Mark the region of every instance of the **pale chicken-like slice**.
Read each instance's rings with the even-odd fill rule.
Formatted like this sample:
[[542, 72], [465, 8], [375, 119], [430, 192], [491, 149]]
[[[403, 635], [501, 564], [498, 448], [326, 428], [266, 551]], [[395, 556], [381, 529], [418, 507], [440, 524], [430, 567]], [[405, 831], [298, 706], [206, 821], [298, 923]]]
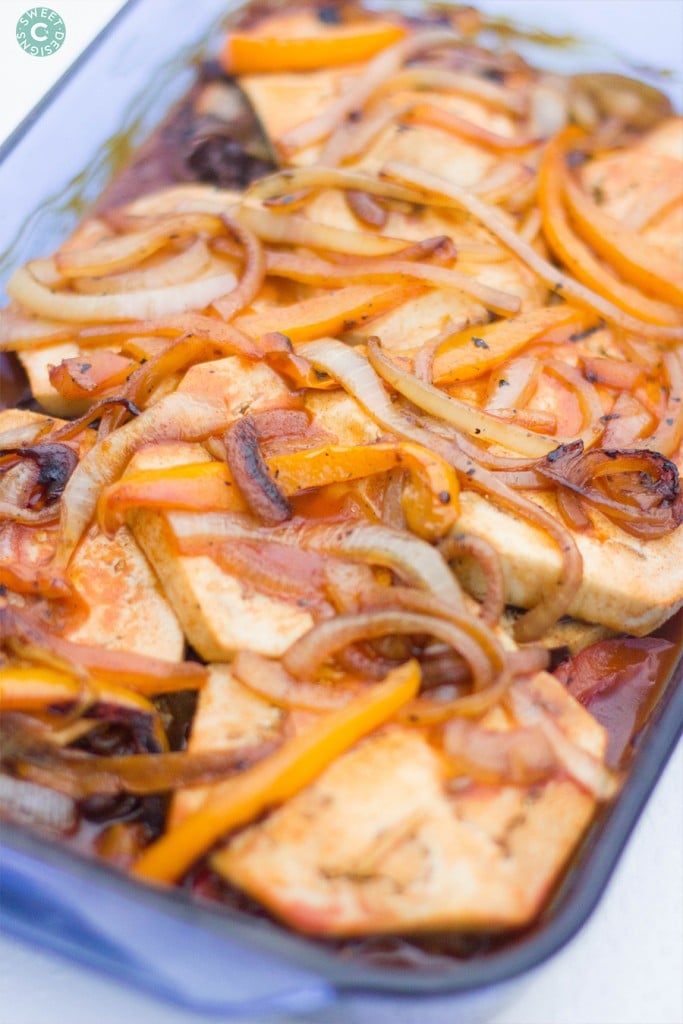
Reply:
[[[595, 513], [591, 529], [575, 536], [584, 564], [583, 582], [570, 608], [570, 615], [608, 628], [643, 635], [657, 627], [683, 603], [683, 528], [656, 540], [641, 541]], [[550, 538], [476, 493], [464, 491], [458, 528], [493, 542], [503, 561], [507, 602], [523, 607], [534, 605], [556, 586], [561, 567], [559, 551]], [[425, 211], [391, 210], [382, 234], [414, 240], [442, 232], [463, 245], [465, 266], [457, 264], [484, 282], [519, 295], [524, 309], [543, 303], [545, 290], [519, 262], [507, 258], [467, 265], [466, 243], [491, 244], [492, 240], [468, 215], [433, 210]], [[632, 149], [587, 164], [587, 186], [603, 190], [605, 209], [615, 216], [632, 207], [634, 189], [643, 201], [643, 187], [636, 189], [635, 180], [648, 181], [647, 170], [656, 164], [663, 181], [681, 173], [683, 149], [681, 119], [670, 119]], [[439, 289], [410, 300], [355, 331], [358, 337], [377, 335], [385, 349], [397, 352], [416, 350], [452, 322], [469, 322], [487, 319], [485, 307], [458, 292]], [[386, 161], [396, 159], [433, 170], [464, 185], [476, 180], [469, 144], [435, 129], [412, 125], [409, 131], [388, 126], [357, 165], [374, 173]], [[269, 76], [247, 76], [242, 83], [268, 132], [276, 140], [297, 121], [293, 108], [284, 104]], [[349, 230], [359, 225], [339, 191], [323, 190], [305, 208], [306, 217]], [[676, 202], [644, 232], [657, 245], [683, 253], [683, 222]], [[503, 116], [465, 99], [439, 96], [438, 102], [471, 118], [496, 131], [504, 134]], [[339, 82], [334, 72], [318, 97], [318, 109], [332, 96]], [[553, 411], [554, 394], [544, 395], [541, 387], [531, 406]], [[289, 76], [288, 90], [305, 89], [305, 75]], [[532, 494], [531, 498], [547, 505], [555, 516], [559, 515], [554, 499]], [[573, 365], [577, 357], [558, 350], [558, 356]], [[303, 106], [299, 121], [310, 112]], [[466, 578], [476, 588], [476, 578]]]
[[[142, 654], [151, 654], [164, 660], [178, 661], [183, 657], [185, 641], [177, 619], [162, 591], [149, 563], [125, 526], [110, 539], [104, 535], [93, 525], [85, 534], [70, 563], [68, 576], [85, 610], [84, 619], [65, 625], [64, 636], [72, 641]], [[0, 526], [0, 557], [12, 559], [15, 548], [13, 543], [6, 555], [1, 539], [3, 531], [19, 531], [13, 542], [18, 544], [23, 565], [47, 564], [54, 550], [55, 536], [53, 532], [6, 523]], [[47, 418], [34, 413], [16, 410], [0, 411], [0, 432], [37, 422], [46, 422]]]
[[64, 360], [85, 357], [85, 353], [74, 343], [69, 341], [21, 352], [19, 357], [28, 379], [32, 395], [39, 405], [50, 415], [67, 418], [78, 416], [85, 412], [91, 403], [86, 400], [65, 399], [53, 386], [49, 377], [51, 367], [57, 366]]
[[[138, 542], [152, 563], [190, 643], [207, 660], [225, 660], [242, 646], [270, 656], [277, 656], [314, 624], [310, 612], [295, 600], [287, 601], [262, 593], [222, 568], [207, 555], [185, 556], [178, 553], [173, 536], [162, 513], [140, 510], [131, 516], [131, 527]], [[178, 391], [196, 396], [221, 397], [234, 417], [276, 408], [286, 408], [295, 403], [294, 397], [280, 377], [264, 364], [250, 363], [238, 357], [229, 357], [215, 362], [199, 364], [188, 371]], [[129, 469], [135, 471], [210, 460], [203, 446], [175, 444], [144, 448], [133, 457]]]
[[[216, 664], [210, 666], [208, 680], [200, 692], [187, 748], [192, 753], [238, 749], [270, 739], [277, 735], [285, 713], [250, 691], [234, 678], [228, 665]], [[168, 828], [176, 827], [184, 818], [198, 810], [211, 791], [211, 786], [184, 788], [174, 796], [168, 820]]]
[[[287, 600], [260, 592], [250, 583], [227, 571], [207, 555], [179, 555], [170, 526], [164, 514], [142, 509], [130, 516], [131, 530], [153, 565], [193, 647], [207, 660], [224, 660], [243, 647], [271, 656], [280, 656], [287, 647], [313, 625], [312, 614], [295, 599]], [[198, 365], [189, 371], [181, 388], [194, 394], [221, 395], [234, 415], [285, 407], [292, 401], [292, 395], [276, 375], [263, 364], [250, 364], [234, 356], [217, 362]], [[344, 391], [308, 391], [305, 406], [316, 424], [333, 435], [341, 446], [370, 443], [380, 438], [379, 428]], [[207, 461], [211, 458], [201, 444], [165, 444], [141, 449], [128, 466], [130, 472]]]
[[[360, 743], [326, 769], [316, 781], [258, 823], [237, 834], [211, 859], [215, 869], [297, 929], [323, 935], [352, 935], [430, 929], [492, 929], [521, 926], [533, 918], [590, 821], [595, 807], [594, 798], [567, 777], [558, 776], [533, 786], [481, 785], [462, 777], [450, 781], [442, 758], [420, 732], [391, 724]], [[601, 761], [605, 747], [605, 733], [552, 676], [541, 674], [525, 687], [575, 745]], [[481, 722], [485, 727], [505, 731], [511, 724], [502, 711], [495, 709]]]
[[[456, 267], [482, 283], [519, 297], [523, 311], [543, 304], [548, 289], [517, 260], [510, 257], [476, 221], [463, 212], [392, 206], [380, 234], [409, 242], [446, 234], [462, 252]], [[386, 126], [353, 164], [353, 169], [375, 176], [384, 163], [400, 160], [431, 171], [438, 167], [440, 174], [466, 187], [475, 187], [488, 178], [502, 158], [492, 150], [427, 125], [400, 123], [400, 119]], [[300, 74], [243, 75], [240, 80], [268, 137], [276, 144], [286, 131], [327, 107], [355, 70], [347, 68]], [[416, 347], [440, 332], [449, 320], [462, 323], [486, 321], [489, 314], [480, 301], [455, 289], [437, 288], [377, 318], [358, 334], [380, 334], [385, 348], [399, 350]], [[503, 137], [513, 135], [517, 130], [510, 116], [465, 96], [429, 92], [429, 101]], [[358, 231], [361, 226], [339, 190], [321, 189], [296, 215], [332, 227]], [[389, 100], [397, 111], [425, 101], [425, 92], [401, 90]], [[318, 156], [319, 145], [296, 154], [293, 163], [309, 164]]]
[[[583, 533], [571, 531], [583, 559], [583, 574], [580, 587], [569, 608], [569, 614], [576, 618], [639, 636], [646, 635], [671, 616], [683, 603], [683, 526], [660, 538], [643, 540], [625, 532], [597, 512], [591, 512], [593, 526]], [[488, 539], [495, 546], [502, 560], [507, 603], [519, 607], [530, 607], [543, 600], [557, 584], [561, 569], [560, 550], [548, 535], [476, 493], [464, 490], [461, 494], [461, 514], [455, 528]], [[548, 495], [534, 495], [533, 499], [559, 517], [555, 499]], [[478, 592], [476, 575], [467, 576], [467, 582]]]

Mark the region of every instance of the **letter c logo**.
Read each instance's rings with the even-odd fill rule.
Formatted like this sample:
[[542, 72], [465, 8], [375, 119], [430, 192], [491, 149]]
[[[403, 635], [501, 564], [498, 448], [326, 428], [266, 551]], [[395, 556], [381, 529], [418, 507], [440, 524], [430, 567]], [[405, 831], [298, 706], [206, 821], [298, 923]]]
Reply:
[[[44, 42], [48, 37], [48, 26], [46, 22], [36, 22], [31, 28], [30, 33], [32, 38], [37, 42]], [[37, 31], [42, 28], [42, 32]]]

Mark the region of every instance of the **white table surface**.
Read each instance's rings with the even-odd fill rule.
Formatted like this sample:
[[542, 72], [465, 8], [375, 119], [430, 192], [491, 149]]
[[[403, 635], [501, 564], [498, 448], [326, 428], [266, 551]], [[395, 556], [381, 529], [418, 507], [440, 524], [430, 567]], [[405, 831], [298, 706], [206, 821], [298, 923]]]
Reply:
[[[538, 970], [489, 1024], [683, 1024], [683, 749], [679, 748], [657, 787], [599, 907], [580, 935], [548, 964]], [[208, 1018], [181, 1012], [99, 975], [0, 934], [0, 1024], [119, 1024], [123, 1021], [150, 1024], [200, 1024]], [[683, 3], [679, 0], [566, 0], [482, 0], [479, 5], [532, 22], [550, 24], [558, 31], [572, 31], [597, 38], [618, 38], [619, 49], [639, 61], [680, 68], [683, 39]], [[0, 140], [5, 138], [120, 6], [123, 0], [49, 0], [67, 24], [67, 40], [60, 52], [47, 58], [32, 58], [21, 52], [13, 36], [17, 19], [31, 5], [25, 0], [0, 0]]]

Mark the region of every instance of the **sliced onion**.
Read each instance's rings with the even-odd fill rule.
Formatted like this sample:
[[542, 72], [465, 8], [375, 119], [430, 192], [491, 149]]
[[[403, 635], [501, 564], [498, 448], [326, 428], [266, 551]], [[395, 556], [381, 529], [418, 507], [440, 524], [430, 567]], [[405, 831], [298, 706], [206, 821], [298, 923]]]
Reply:
[[[227, 342], [204, 339], [191, 334], [174, 341], [156, 355], [152, 356], [129, 375], [128, 381], [121, 390], [120, 397], [128, 399], [138, 409], [143, 408], [155, 394], [157, 388], [165, 381], [195, 364], [210, 361], [235, 353], [244, 354], [242, 349], [236, 346], [231, 340]], [[98, 437], [102, 439], [121, 423], [126, 411], [124, 406], [117, 408], [112, 405], [102, 418]]]
[[546, 738], [557, 760], [569, 777], [590, 793], [599, 801], [605, 801], [614, 796], [618, 786], [617, 778], [599, 761], [569, 739], [544, 707], [519, 685], [509, 688], [507, 700], [514, 715], [522, 724], [538, 728]]
[[479, 718], [501, 702], [510, 686], [510, 672], [506, 669], [498, 675], [497, 680], [491, 685], [482, 690], [453, 698], [449, 700], [421, 697], [414, 700], [397, 713], [396, 720], [407, 725], [421, 727], [430, 727], [437, 726], [456, 717]]
[[202, 309], [233, 289], [236, 283], [234, 275], [228, 272], [209, 278], [200, 278], [182, 285], [172, 285], [155, 289], [112, 295], [83, 295], [61, 291], [52, 291], [38, 282], [25, 266], [15, 271], [6, 286], [7, 293], [31, 311], [41, 315], [63, 320], [80, 322], [114, 320], [134, 320], [181, 313], [195, 309]]
[[50, 418], [46, 421], [41, 418], [0, 433], [0, 449], [13, 448], [34, 443], [44, 434], [48, 431], [53, 422]]
[[662, 359], [668, 378], [667, 401], [658, 425], [652, 434], [636, 442], [636, 446], [655, 451], [669, 457], [675, 457], [683, 439], [683, 351], [670, 351], [662, 354]]
[[4, 500], [0, 500], [0, 521], [6, 520], [27, 525], [37, 525], [46, 524], [55, 521], [59, 518], [59, 507], [56, 505], [49, 506], [39, 509], [21, 508], [11, 502]]
[[236, 678], [248, 688], [277, 706], [289, 709], [297, 708], [305, 710], [320, 712], [333, 710], [345, 706], [358, 692], [358, 687], [331, 685], [309, 682], [292, 677], [280, 663], [264, 657], [252, 651], [243, 650], [238, 652], [232, 664], [232, 671]]
[[486, 285], [475, 278], [453, 269], [400, 259], [378, 259], [370, 265], [366, 262], [355, 264], [347, 263], [338, 266], [320, 259], [277, 253], [268, 256], [268, 273], [331, 285], [356, 281], [367, 282], [374, 280], [417, 280], [434, 287], [457, 290], [476, 298], [484, 305], [497, 312], [514, 313], [519, 311], [520, 303], [518, 296]]
[[36, 484], [41, 490], [44, 505], [50, 505], [61, 496], [68, 480], [75, 468], [79, 457], [72, 447], [64, 444], [45, 441], [32, 446], [0, 449], [0, 461], [7, 457], [19, 460], [28, 459], [38, 468]]
[[319, 114], [288, 131], [278, 141], [278, 145], [286, 154], [296, 151], [333, 133], [353, 111], [361, 110], [372, 94], [409, 59], [424, 51], [438, 47], [458, 45], [461, 41], [460, 36], [446, 30], [428, 30], [415, 33], [410, 37], [382, 51], [366, 64], [361, 74], [347, 91], [335, 100]]
[[260, 450], [259, 443], [259, 432], [249, 416], [237, 420], [230, 425], [225, 435], [226, 459], [232, 475], [250, 511], [260, 520], [269, 526], [277, 524], [292, 518], [292, 507], [288, 499], [271, 474]]
[[[518, 203], [525, 187], [535, 186], [534, 176], [527, 166], [515, 161], [505, 162], [501, 161], [487, 174], [472, 186], [472, 191], [481, 197], [486, 203], [499, 205], [514, 200]], [[498, 259], [506, 258], [507, 254], [504, 250], [489, 246], [488, 248], [498, 252]], [[531, 236], [531, 242], [541, 224], [539, 219], [538, 226]], [[524, 236], [520, 227], [520, 235]]]
[[683, 521], [683, 492], [679, 485], [677, 465], [657, 453], [640, 449], [630, 450], [596, 450], [584, 452], [581, 441], [559, 448], [548, 457], [537, 464], [536, 471], [543, 476], [556, 482], [596, 508], [627, 532], [646, 539], [663, 536], [677, 528]]
[[473, 535], [453, 532], [440, 543], [439, 550], [443, 558], [450, 563], [456, 558], [464, 555], [473, 557], [484, 575], [486, 590], [480, 613], [482, 618], [486, 623], [494, 624], [498, 622], [504, 610], [504, 579], [500, 557], [495, 547], [483, 538]]
[[406, 610], [410, 612], [444, 619], [466, 633], [472, 639], [489, 662], [489, 671], [495, 674], [501, 671], [510, 659], [504, 650], [497, 636], [485, 621], [469, 614], [463, 609], [455, 609], [427, 592], [401, 586], [395, 586], [379, 588], [375, 586], [362, 596], [362, 610], [376, 610], [381, 608], [389, 610]]
[[66, 441], [74, 439], [95, 421], [101, 418], [104, 412], [112, 407], [123, 407], [129, 416], [139, 416], [140, 410], [127, 399], [116, 397], [107, 397], [99, 399], [93, 403], [84, 415], [74, 420], [66, 422], [61, 426], [51, 431], [48, 436], [50, 441]]
[[261, 288], [265, 273], [265, 258], [260, 241], [249, 228], [235, 220], [224, 216], [223, 221], [233, 237], [237, 239], [244, 251], [245, 262], [242, 276], [233, 291], [213, 302], [213, 307], [225, 321], [229, 321], [252, 302]]
[[180, 751], [109, 756], [93, 756], [81, 751], [55, 748], [48, 736], [42, 736], [34, 729], [16, 728], [13, 721], [8, 730], [15, 769], [23, 778], [48, 785], [52, 789], [78, 800], [83, 800], [95, 795], [115, 795], [121, 793], [145, 795], [215, 782], [239, 773], [273, 751], [275, 743], [265, 742], [239, 748], [198, 752]]
[[302, 217], [293, 216], [285, 217], [265, 209], [243, 205], [239, 210], [237, 216], [240, 221], [249, 228], [262, 240], [274, 243], [328, 250], [336, 252], [366, 256], [391, 254], [407, 246], [407, 241], [364, 232], [358, 232], [314, 222]]
[[224, 405], [214, 405], [205, 400], [197, 400], [186, 394], [171, 394], [94, 446], [83, 458], [71, 477], [62, 497], [62, 511], [59, 542], [55, 556], [55, 566], [64, 568], [94, 514], [100, 490], [117, 479], [136, 450], [144, 444], [176, 440], [200, 440], [225, 428], [230, 417]]
[[622, 392], [617, 398], [609, 417], [602, 439], [602, 447], [610, 449], [623, 448], [633, 448], [637, 446], [640, 439], [650, 427], [652, 422], [652, 417], [649, 411], [632, 395]]
[[553, 593], [544, 595], [544, 600], [515, 622], [515, 631], [518, 641], [528, 641], [541, 636], [560, 617], [566, 613], [581, 583], [582, 573], [582, 558], [574, 540], [568, 530], [551, 515], [535, 504], [517, 493], [467, 455], [454, 443], [418, 425], [391, 403], [377, 374], [361, 354], [330, 338], [302, 346], [301, 350], [310, 361], [335, 377], [381, 426], [399, 436], [414, 440], [441, 455], [456, 468], [464, 484], [483, 493], [550, 536], [559, 549], [563, 564], [560, 579]]
[[362, 640], [377, 639], [392, 635], [412, 635], [433, 636], [452, 647], [465, 659], [470, 667], [475, 691], [482, 690], [492, 682], [493, 670], [490, 660], [468, 633], [453, 622], [430, 616], [399, 610], [383, 610], [353, 615], [343, 615], [319, 624], [294, 642], [283, 655], [282, 664], [287, 672], [299, 679], [306, 680], [314, 679], [320, 666], [329, 658], [350, 645]]
[[410, 109], [410, 104], [397, 108], [387, 106], [365, 116], [358, 121], [346, 122], [326, 141], [317, 163], [323, 167], [334, 167], [344, 162], [352, 160], [365, 154], [379, 134], [392, 122], [400, 118], [403, 113]]
[[198, 689], [206, 682], [207, 668], [194, 662], [175, 663], [126, 651], [112, 650], [98, 646], [75, 643], [50, 632], [29, 615], [11, 607], [0, 608], [0, 638], [11, 646], [23, 659], [63, 669], [82, 677], [90, 675], [125, 686], [138, 693], [147, 694], [165, 693], [188, 689]]
[[202, 230], [214, 234], [223, 233], [223, 223], [219, 217], [212, 215], [179, 214], [167, 217], [156, 225], [145, 230], [133, 234], [121, 235], [101, 241], [89, 249], [65, 249], [55, 255], [55, 266], [63, 277], [97, 276], [126, 268], [136, 264], [173, 241], [186, 235], [195, 234]]
[[356, 351], [333, 339], [323, 339], [299, 346], [298, 353], [340, 381], [383, 426], [401, 436], [408, 436], [429, 447], [434, 448], [434, 437], [416, 426], [409, 436], [406, 432], [406, 419], [392, 405], [375, 370], [381, 370], [386, 379], [412, 401], [441, 419], [445, 419], [444, 413], [453, 419], [447, 420], [459, 429], [485, 439], [496, 441], [512, 449], [536, 457], [546, 454], [557, 446], [557, 439], [546, 438], [501, 422], [493, 416], [450, 397], [399, 369], [371, 342], [369, 347], [370, 358], [376, 365], [372, 366]]
[[392, 199], [412, 204], [424, 202], [424, 196], [418, 191], [381, 181], [367, 173], [360, 171], [318, 165], [311, 167], [292, 168], [280, 171], [258, 180], [250, 185], [245, 194], [245, 202], [255, 199], [267, 202], [269, 207], [289, 209], [291, 197], [299, 194], [302, 190], [307, 194], [309, 189], [331, 187], [345, 191], [354, 190], [388, 199]]
[[65, 795], [45, 786], [39, 785], [0, 773], [0, 817], [18, 824], [41, 828], [58, 835], [67, 835], [76, 829], [78, 822], [77, 810], [74, 801]]
[[196, 239], [188, 248], [160, 263], [124, 273], [115, 274], [105, 277], [99, 276], [77, 277], [72, 280], [73, 289], [81, 294], [110, 295], [185, 283], [198, 277], [208, 266], [210, 259], [208, 247], [202, 239]]
[[249, 358], [260, 358], [263, 350], [233, 325], [225, 323], [218, 319], [195, 312], [183, 313], [139, 321], [81, 327], [73, 339], [83, 348], [115, 339], [128, 339], [148, 336], [176, 338], [181, 335], [189, 335], [224, 346], [223, 354], [239, 354]]
[[5, 469], [0, 464], [0, 509], [7, 506], [19, 508], [26, 508], [38, 482], [39, 468], [37, 464], [28, 462], [19, 462]]
[[599, 397], [593, 385], [576, 369], [558, 360], [545, 358], [542, 365], [544, 371], [558, 377], [569, 385], [577, 397], [583, 418], [583, 425], [578, 437], [583, 443], [586, 448], [590, 447], [604, 431], [603, 408]]
[[462, 607], [462, 593], [456, 580], [437, 551], [422, 539], [379, 525], [366, 523], [326, 525], [295, 524], [268, 529], [258, 527], [238, 516], [218, 513], [195, 514], [174, 512], [168, 514], [168, 522], [182, 549], [183, 544], [197, 540], [249, 540], [259, 543], [271, 541], [331, 555], [364, 561], [389, 568], [407, 581], [432, 593], [453, 608]]
[[640, 334], [657, 340], [675, 342], [683, 341], [683, 327], [657, 325], [645, 322], [625, 312], [611, 302], [563, 272], [543, 257], [520, 237], [517, 232], [506, 224], [497, 211], [471, 192], [450, 180], [401, 162], [389, 162], [380, 173], [394, 181], [398, 181], [438, 197], [442, 196], [454, 201], [479, 221], [536, 273], [551, 289], [560, 290], [565, 298], [572, 297], [582, 305], [586, 305], [597, 312], [607, 320], [631, 333]]
[[643, 367], [627, 361], [597, 356], [585, 356], [582, 360], [586, 377], [589, 381], [603, 384], [616, 390], [632, 391], [643, 379]]
[[402, 90], [424, 90], [438, 92], [454, 92], [477, 100], [488, 106], [505, 110], [514, 114], [524, 114], [526, 101], [525, 97], [509, 88], [504, 88], [480, 76], [429, 65], [413, 64], [388, 80], [379, 91], [394, 94]]
[[[536, 456], [545, 455], [557, 446], [557, 439], [526, 430], [512, 423], [506, 423], [495, 416], [453, 398], [437, 388], [419, 381], [415, 377], [396, 366], [381, 350], [375, 341], [370, 341], [368, 345], [368, 359], [373, 368], [403, 396], [427, 413], [450, 424], [466, 434], [476, 436], [481, 440], [495, 442], [523, 455]], [[310, 353], [303, 351], [303, 355], [315, 362]]]
[[498, 412], [508, 407], [518, 409], [525, 406], [535, 391], [543, 363], [538, 359], [527, 355], [507, 360], [504, 366], [504, 378], [507, 382], [507, 386], [503, 389], [497, 386], [489, 386], [489, 393], [486, 404], [487, 411]]
[[354, 190], [348, 190], [344, 196], [351, 211], [358, 219], [367, 224], [378, 229], [384, 227], [388, 218], [388, 211], [376, 200], [365, 192]]
[[553, 748], [541, 729], [537, 726], [502, 731], [486, 729], [461, 717], [454, 717], [445, 726], [443, 736], [443, 746], [452, 772], [456, 775], [465, 775], [487, 784], [507, 784], [527, 786], [546, 779], [556, 773], [558, 767]]
[[71, 339], [73, 335], [73, 329], [70, 325], [53, 320], [39, 318], [11, 307], [3, 308], [0, 318], [0, 351], [20, 351]]
[[496, 152], [520, 151], [538, 147], [541, 140], [523, 136], [510, 137], [497, 134], [442, 107], [425, 102], [417, 102], [407, 115], [408, 123], [425, 124], [473, 142]]

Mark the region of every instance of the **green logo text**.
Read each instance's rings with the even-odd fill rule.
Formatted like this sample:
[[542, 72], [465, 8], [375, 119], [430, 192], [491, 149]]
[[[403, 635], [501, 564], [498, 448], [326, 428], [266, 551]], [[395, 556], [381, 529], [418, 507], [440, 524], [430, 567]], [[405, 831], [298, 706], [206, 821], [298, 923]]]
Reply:
[[21, 48], [29, 55], [42, 57], [51, 55], [59, 50], [64, 43], [66, 36], [66, 26], [60, 15], [50, 7], [37, 6], [28, 9], [19, 19], [16, 26], [16, 39]]

